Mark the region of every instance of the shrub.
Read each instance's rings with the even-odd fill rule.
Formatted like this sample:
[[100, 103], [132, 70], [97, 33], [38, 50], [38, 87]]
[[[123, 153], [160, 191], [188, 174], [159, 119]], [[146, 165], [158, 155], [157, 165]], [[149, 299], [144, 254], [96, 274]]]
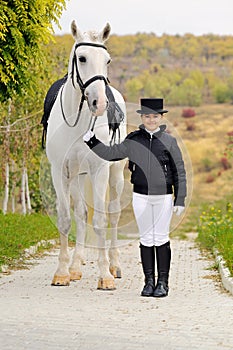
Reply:
[[206, 183], [211, 183], [215, 181], [215, 180], [214, 176], [210, 174], [211, 175], [208, 175], [206, 179]]
[[191, 118], [195, 116], [196, 114], [195, 110], [191, 108], [186, 108], [188, 109], [183, 109], [182, 113], [182, 117], [185, 118]]
[[232, 159], [233, 157], [233, 131], [229, 131], [228, 133], [227, 131], [228, 139], [227, 145], [225, 150], [224, 155], [225, 156], [229, 159]]
[[230, 101], [230, 91], [227, 85], [228, 84], [223, 83], [219, 83], [219, 84], [215, 86], [213, 93], [215, 100], [218, 103], [225, 103], [229, 101]]
[[203, 158], [205, 159], [201, 159], [201, 161], [202, 167], [205, 172], [210, 172], [213, 168], [214, 170], [215, 165], [213, 161], [212, 160], [208, 158]]
[[231, 168], [231, 165], [229, 161], [226, 157], [222, 157], [220, 161], [221, 164], [224, 170], [227, 170]]
[[198, 240], [201, 244], [203, 248], [206, 248], [213, 252], [216, 247], [225, 260], [228, 268], [233, 276], [233, 216], [232, 205], [229, 201], [226, 205], [224, 210], [214, 207], [208, 208], [208, 211], [203, 211], [200, 220], [198, 228]]
[[186, 130], [189, 131], [194, 131], [196, 127], [194, 123], [190, 122], [186, 122]]

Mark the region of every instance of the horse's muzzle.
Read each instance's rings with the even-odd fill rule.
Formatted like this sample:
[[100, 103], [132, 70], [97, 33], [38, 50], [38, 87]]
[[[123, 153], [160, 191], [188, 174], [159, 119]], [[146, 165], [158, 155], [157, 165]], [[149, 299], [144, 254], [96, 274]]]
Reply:
[[95, 99], [90, 102], [87, 98], [88, 105], [90, 110], [94, 116], [99, 116], [103, 115], [106, 110], [107, 110], [108, 106], [108, 99], [102, 100]]

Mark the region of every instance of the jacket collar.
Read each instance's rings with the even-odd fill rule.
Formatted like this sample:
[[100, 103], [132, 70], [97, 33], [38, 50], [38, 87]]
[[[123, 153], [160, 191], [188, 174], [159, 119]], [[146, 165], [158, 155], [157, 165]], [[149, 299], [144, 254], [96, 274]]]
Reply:
[[[160, 125], [159, 128], [160, 130], [154, 133], [153, 136], [154, 137], [159, 137], [162, 133], [163, 132], [166, 130], [166, 125]], [[139, 128], [142, 132], [142, 133], [148, 137], [150, 137], [150, 135], [145, 129], [145, 127], [142, 123], [139, 127]]]

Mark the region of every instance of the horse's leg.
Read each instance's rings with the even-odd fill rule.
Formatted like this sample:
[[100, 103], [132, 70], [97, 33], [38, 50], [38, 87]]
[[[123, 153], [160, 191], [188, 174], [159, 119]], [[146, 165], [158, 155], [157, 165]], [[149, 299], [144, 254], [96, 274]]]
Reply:
[[107, 253], [106, 242], [107, 216], [106, 218], [106, 203], [105, 205], [106, 197], [106, 193], [108, 185], [109, 171], [109, 165], [105, 165], [98, 169], [98, 173], [91, 174], [91, 179], [93, 187], [93, 202], [94, 206], [93, 225], [96, 235], [97, 233], [99, 254], [98, 259], [98, 263], [100, 274], [98, 284], [98, 289], [107, 290], [111, 290], [115, 289], [114, 279], [109, 270], [109, 261]]
[[84, 195], [85, 189], [85, 175], [79, 175], [72, 180], [71, 187], [71, 195], [73, 200], [74, 206], [74, 215], [76, 223], [76, 228], [77, 232], [76, 237], [76, 244], [75, 249], [73, 255], [72, 262], [69, 270], [70, 274], [70, 280], [74, 281], [76, 280], [80, 280], [82, 276], [81, 265], [84, 264], [84, 249], [86, 229], [87, 217], [87, 208]]
[[119, 260], [119, 250], [117, 247], [117, 234], [118, 224], [121, 212], [121, 205], [120, 200], [124, 185], [124, 176], [123, 174], [125, 162], [118, 162], [113, 164], [110, 168], [109, 185], [109, 197], [110, 201], [108, 211], [109, 209], [109, 216], [111, 228], [111, 245], [109, 250], [110, 266], [110, 271], [112, 275], [116, 278], [121, 278], [121, 270]]
[[69, 264], [68, 239], [68, 235], [70, 228], [71, 224], [70, 211], [70, 200], [69, 183], [68, 179], [62, 176], [60, 172], [52, 169], [52, 174], [53, 182], [57, 197], [57, 221], [58, 229], [60, 233], [60, 251], [58, 261], [59, 259], [58, 267], [55, 273], [52, 281], [52, 285], [59, 286], [66, 286], [70, 284]]

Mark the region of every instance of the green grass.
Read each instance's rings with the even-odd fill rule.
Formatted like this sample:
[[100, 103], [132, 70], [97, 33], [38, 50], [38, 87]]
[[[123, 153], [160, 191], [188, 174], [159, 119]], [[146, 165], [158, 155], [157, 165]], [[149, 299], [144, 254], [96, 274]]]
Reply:
[[[12, 266], [18, 264], [18, 260], [23, 257], [24, 250], [29, 247], [34, 245], [43, 240], [48, 241], [46, 240], [54, 239], [59, 237], [58, 231], [47, 216], [40, 214], [33, 214], [24, 216], [20, 214], [8, 214], [6, 215], [0, 214], [0, 266], [6, 264]], [[46, 244], [46, 248], [50, 247]]]
[[197, 240], [202, 248], [206, 249], [213, 253], [216, 248], [221, 255], [222, 255], [231, 274], [233, 277], [233, 212], [232, 208], [233, 200], [233, 195], [225, 200], [217, 201], [214, 205], [208, 206], [207, 205], [203, 206], [203, 211], [199, 221], [198, 230], [198, 236]]
[[[197, 241], [202, 249], [207, 249], [212, 253], [216, 247], [223, 257], [232, 275], [233, 275], [233, 213], [232, 209], [233, 195], [225, 199], [211, 204], [204, 204], [199, 208], [191, 206], [185, 219], [176, 231], [176, 235], [180, 236], [181, 240], [185, 238], [185, 233], [198, 231], [198, 236]], [[24, 259], [24, 250], [34, 245], [43, 240], [58, 239], [59, 237], [58, 230], [47, 216], [40, 214], [33, 214], [24, 216], [20, 214], [8, 214], [6, 215], [0, 214], [0, 265], [8, 265], [12, 267], [19, 266]], [[73, 235], [71, 235], [71, 243], [74, 239], [74, 234], [75, 230], [73, 226]], [[49, 244], [43, 248], [48, 249]]]
[[[59, 232], [48, 216], [36, 213], [30, 215], [12, 214], [3, 215], [0, 211], [0, 265], [6, 265], [12, 268], [25, 266], [25, 258], [24, 251], [31, 246], [35, 246], [39, 241], [47, 241], [53, 239], [57, 239], [59, 242]], [[74, 244], [76, 240], [76, 228], [73, 219], [72, 222], [72, 226], [70, 232], [69, 239], [70, 245]], [[42, 252], [51, 247], [50, 242], [44, 244], [38, 248], [38, 252]], [[94, 232], [89, 226], [89, 232], [87, 232], [87, 238], [91, 239]]]

